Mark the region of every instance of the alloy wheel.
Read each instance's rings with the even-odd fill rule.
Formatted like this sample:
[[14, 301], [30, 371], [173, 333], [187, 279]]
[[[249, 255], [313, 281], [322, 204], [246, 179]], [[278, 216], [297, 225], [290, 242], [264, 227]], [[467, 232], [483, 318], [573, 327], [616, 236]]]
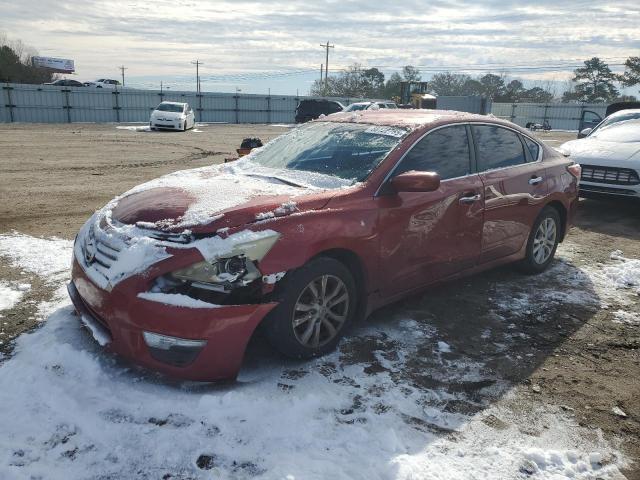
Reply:
[[537, 229], [533, 244], [533, 257], [535, 262], [540, 265], [545, 263], [551, 256], [556, 243], [557, 229], [555, 219], [546, 216], [541, 222]]
[[348, 316], [350, 300], [348, 290], [345, 284], [339, 277], [326, 274], [314, 279], [303, 289], [296, 302], [293, 313], [292, 320], [293, 331], [298, 342], [308, 348], [317, 348], [325, 345], [335, 338]]

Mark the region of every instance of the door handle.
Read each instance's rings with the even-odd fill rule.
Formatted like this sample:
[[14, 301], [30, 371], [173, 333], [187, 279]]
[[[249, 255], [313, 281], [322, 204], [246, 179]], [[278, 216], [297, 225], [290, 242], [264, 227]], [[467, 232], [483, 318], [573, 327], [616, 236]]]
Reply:
[[543, 180], [543, 177], [539, 176], [537, 177], [533, 177], [527, 182], [531, 185], [536, 185], [540, 184]]
[[480, 200], [481, 199], [481, 195], [480, 194], [476, 194], [474, 195], [468, 196], [464, 196], [459, 199], [459, 203], [462, 204], [470, 204]]

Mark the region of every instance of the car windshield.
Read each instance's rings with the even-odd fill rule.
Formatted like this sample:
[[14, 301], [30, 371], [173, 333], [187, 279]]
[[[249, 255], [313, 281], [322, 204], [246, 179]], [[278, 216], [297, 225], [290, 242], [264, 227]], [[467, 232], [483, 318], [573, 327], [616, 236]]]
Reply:
[[351, 111], [358, 111], [367, 109], [369, 106], [368, 102], [367, 104], [352, 104], [348, 106], [348, 107], [344, 110], [348, 112]]
[[329, 122], [313, 122], [274, 139], [263, 148], [256, 151], [240, 164], [244, 170], [256, 166], [266, 169], [281, 177], [285, 176], [295, 182], [296, 177], [303, 184], [317, 184], [309, 173], [325, 177], [332, 177], [344, 180], [341, 184], [347, 185], [362, 181], [376, 168], [392, 149], [396, 147], [408, 132], [402, 128], [364, 124]]
[[615, 124], [621, 122], [632, 120], [636, 120], [640, 119], [640, 111], [635, 111], [622, 114], [614, 115], [608, 117], [603, 120], [599, 125], [595, 127], [591, 134], [592, 135], [597, 131]]
[[183, 106], [183, 105], [164, 103], [162, 103], [155, 109], [159, 111], [174, 112], [179, 112], [177, 113], [183, 112], [184, 107]]
[[640, 142], [640, 118], [631, 118], [626, 120], [616, 122], [607, 126], [603, 126], [594, 131], [588, 138], [604, 141], [624, 143], [631, 142]]

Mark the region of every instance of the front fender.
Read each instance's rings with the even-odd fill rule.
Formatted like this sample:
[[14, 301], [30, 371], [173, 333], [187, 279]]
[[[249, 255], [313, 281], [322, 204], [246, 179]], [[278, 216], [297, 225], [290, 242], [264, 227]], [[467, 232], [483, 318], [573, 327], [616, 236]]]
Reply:
[[312, 258], [324, 252], [337, 249], [350, 251], [359, 258], [363, 267], [366, 283], [370, 290], [377, 287], [370, 282], [377, 277], [376, 272], [379, 265], [379, 249], [378, 218], [377, 211], [370, 209], [327, 209], [292, 215], [274, 220], [267, 227], [279, 232], [282, 236], [260, 263], [260, 269], [264, 276], [301, 267]]

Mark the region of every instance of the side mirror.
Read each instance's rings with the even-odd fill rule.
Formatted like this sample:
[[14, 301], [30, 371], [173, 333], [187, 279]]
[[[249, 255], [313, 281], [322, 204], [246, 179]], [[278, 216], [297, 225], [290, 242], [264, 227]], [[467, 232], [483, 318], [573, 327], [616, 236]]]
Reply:
[[589, 135], [593, 129], [591, 128], [586, 128], [579, 132], [578, 136], [579, 140], [581, 138], [583, 138]]
[[437, 190], [440, 185], [440, 175], [434, 172], [426, 172], [410, 171], [398, 175], [393, 178], [390, 183], [396, 192], [431, 192]]

